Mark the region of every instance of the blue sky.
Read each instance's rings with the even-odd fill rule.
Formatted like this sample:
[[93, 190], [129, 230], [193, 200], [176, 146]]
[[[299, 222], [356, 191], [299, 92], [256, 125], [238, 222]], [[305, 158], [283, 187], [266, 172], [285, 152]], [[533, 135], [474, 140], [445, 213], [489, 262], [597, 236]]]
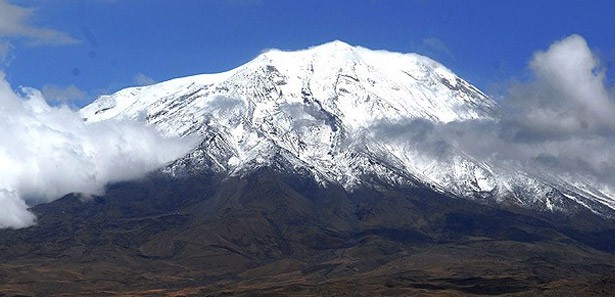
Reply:
[[[613, 19], [615, 1], [605, 0], [581, 1], [524, 0], [504, 1], [369, 0], [325, 1], [263, 0], [184, 0], [180, 1], [152, 0], [64, 0], [54, 1], [32, 0], [0, 0], [0, 49], [1, 69], [12, 86], [31, 86], [42, 90], [49, 96], [79, 107], [101, 94], [112, 92], [125, 87], [194, 74], [218, 72], [234, 68], [250, 60], [267, 48], [300, 49], [337, 39], [353, 44], [375, 49], [422, 53], [442, 63], [464, 78], [490, 93], [496, 86], [514, 78], [525, 80], [529, 74], [527, 64], [536, 50], [545, 50], [552, 43], [574, 33], [581, 35], [608, 69], [615, 62], [615, 23]], [[607, 72], [607, 83], [613, 85], [613, 70]]]

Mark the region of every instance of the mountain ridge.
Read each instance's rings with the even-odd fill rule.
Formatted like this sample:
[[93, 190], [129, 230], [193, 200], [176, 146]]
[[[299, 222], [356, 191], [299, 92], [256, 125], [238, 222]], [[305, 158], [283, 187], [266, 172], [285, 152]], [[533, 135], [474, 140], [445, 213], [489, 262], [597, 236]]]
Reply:
[[[615, 200], [611, 194], [601, 191], [591, 183], [576, 184], [553, 174], [528, 171], [522, 167], [478, 160], [465, 152], [453, 149], [443, 157], [416, 146], [425, 127], [450, 123], [498, 121], [498, 104], [483, 93], [434, 60], [415, 54], [401, 54], [355, 47], [340, 41], [333, 42], [294, 52], [270, 50], [238, 68], [217, 74], [206, 74], [176, 79], [149, 86], [130, 88], [102, 97], [80, 111], [86, 121], [126, 119], [148, 124], [167, 136], [197, 135], [204, 140], [190, 155], [194, 158], [201, 158], [215, 170], [239, 175], [265, 165], [277, 156], [285, 159], [289, 167], [306, 172], [322, 184], [335, 183], [350, 189], [364, 182], [364, 177], [373, 176], [393, 184], [413, 184], [431, 187], [437, 191], [464, 198], [493, 203], [519, 205], [540, 211], [571, 212], [576, 204], [602, 216], [615, 217]], [[166, 172], [177, 172], [177, 168], [167, 168]]]

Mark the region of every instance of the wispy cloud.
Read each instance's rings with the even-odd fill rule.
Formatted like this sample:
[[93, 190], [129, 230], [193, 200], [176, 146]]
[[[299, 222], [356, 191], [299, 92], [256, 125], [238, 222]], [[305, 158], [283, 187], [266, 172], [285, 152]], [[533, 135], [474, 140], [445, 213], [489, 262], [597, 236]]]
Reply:
[[83, 100], [87, 98], [87, 94], [85, 92], [73, 85], [66, 86], [64, 87], [51, 84], [47, 84], [42, 87], [41, 91], [44, 97], [49, 100], [53, 100], [65, 104], [74, 101], [78, 101]]
[[438, 38], [434, 37], [430, 37], [423, 39], [420, 48], [417, 50], [425, 55], [432, 56], [433, 58], [442, 57], [448, 58], [454, 60], [455, 58], [451, 49], [447, 46], [445, 42]]
[[156, 81], [150, 77], [142, 73], [137, 73], [139, 74], [136, 74], [133, 80], [134, 80], [134, 83], [140, 86], [145, 85], [150, 85], [156, 83]]
[[59, 45], [74, 44], [80, 41], [67, 33], [44, 27], [34, 25], [29, 22], [35, 15], [36, 10], [32, 8], [23, 7], [11, 4], [4, 0], [0, 0], [0, 37], [5, 38], [23, 38], [31, 45]]
[[12, 47], [12, 45], [7, 41], [0, 40], [0, 65], [8, 64], [10, 61], [10, 54]]

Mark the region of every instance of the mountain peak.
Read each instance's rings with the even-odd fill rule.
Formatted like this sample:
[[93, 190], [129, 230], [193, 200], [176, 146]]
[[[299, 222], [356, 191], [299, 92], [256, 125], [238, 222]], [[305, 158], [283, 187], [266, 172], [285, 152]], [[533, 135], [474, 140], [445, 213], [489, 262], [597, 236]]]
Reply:
[[355, 48], [355, 47], [343, 41], [337, 39], [332, 41], [324, 43], [323, 44], [312, 47], [310, 48], [317, 49], [350, 49]]
[[320, 45], [309, 47], [305, 49], [286, 51], [278, 49], [272, 49], [264, 53], [254, 60], [257, 61], [277, 61], [282, 64], [288, 64], [305, 63], [309, 60], [329, 60], [323, 63], [331, 64], [329, 62], [342, 63], [358, 59], [356, 50], [360, 47], [355, 47], [342, 41], [335, 40]]
[[340, 40], [334, 40], [332, 41], [326, 42], [319, 45], [311, 46], [304, 49], [294, 50], [283, 50], [275, 48], [265, 51], [264, 54], [273, 52], [292, 53], [302, 52], [309, 51], [328, 51], [347, 50], [351, 50], [358, 47], [356, 47], [345, 42]]

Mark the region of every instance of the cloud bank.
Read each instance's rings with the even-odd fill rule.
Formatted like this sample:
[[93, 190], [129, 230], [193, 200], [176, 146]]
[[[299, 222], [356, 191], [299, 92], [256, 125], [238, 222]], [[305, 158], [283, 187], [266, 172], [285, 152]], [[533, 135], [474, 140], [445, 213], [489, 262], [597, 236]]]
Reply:
[[536, 52], [529, 65], [535, 77], [530, 83], [512, 85], [503, 104], [504, 117], [500, 129], [500, 138], [511, 144], [515, 153], [525, 155], [528, 161], [565, 173], [588, 175], [610, 185], [615, 189], [615, 116], [615, 91], [605, 83], [606, 70], [581, 35], [572, 35], [551, 45], [548, 50]]
[[111, 182], [142, 177], [145, 173], [181, 156], [191, 148], [192, 143], [185, 139], [164, 139], [152, 129], [129, 122], [112, 121], [100, 123], [85, 123], [76, 112], [65, 106], [53, 107], [47, 104], [41, 92], [35, 89], [23, 88], [19, 94], [15, 92], [0, 72], [0, 228], [20, 228], [35, 224], [36, 218], [28, 209], [29, 205], [53, 201], [68, 193], [76, 192], [90, 195], [103, 193], [104, 185]]
[[501, 117], [495, 121], [471, 121], [436, 124], [423, 120], [397, 123], [381, 123], [375, 127], [375, 135], [386, 137], [387, 141], [407, 141], [409, 148], [443, 159], [452, 156], [454, 151], [463, 151], [476, 160], [497, 164], [503, 163], [520, 165], [528, 172], [547, 172], [568, 180], [584, 180], [592, 182], [599, 186], [615, 189], [615, 91], [605, 83], [605, 70], [582, 36], [572, 35], [552, 44], [547, 50], [536, 52], [528, 64], [533, 76], [530, 81], [510, 83], [507, 90], [499, 100]]

